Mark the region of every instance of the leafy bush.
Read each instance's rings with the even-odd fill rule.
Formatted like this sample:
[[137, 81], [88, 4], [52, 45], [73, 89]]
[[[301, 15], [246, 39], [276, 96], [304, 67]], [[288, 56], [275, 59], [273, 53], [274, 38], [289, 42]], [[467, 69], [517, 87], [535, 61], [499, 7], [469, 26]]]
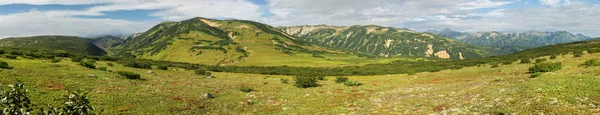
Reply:
[[96, 61], [95, 60], [85, 59], [81, 61], [80, 61], [79, 65], [89, 68], [95, 69], [96, 66], [95, 65]]
[[554, 63], [550, 63], [547, 62], [543, 63], [537, 63], [533, 66], [529, 68], [529, 73], [544, 72], [550, 72], [555, 71], [561, 69], [562, 69], [562, 64], [560, 62]]
[[115, 65], [112, 63], [107, 63], [107, 65], [112, 67], [113, 66]]
[[582, 57], [584, 54], [582, 52], [578, 52], [574, 54], [574, 57]]
[[251, 92], [255, 90], [250, 87], [243, 85], [245, 86], [241, 86], [239, 90], [243, 92]]
[[526, 58], [521, 59], [521, 63], [520, 61], [521, 64], [526, 64], [531, 63], [531, 60]]
[[203, 70], [201, 69], [197, 69], [199, 70], [195, 70], [194, 73], [198, 75], [210, 76], [213, 74], [208, 71]]
[[280, 81], [285, 84], [288, 84], [289, 83], [289, 79], [281, 78], [280, 77]]
[[15, 50], [11, 51], [10, 50], [9, 54], [14, 55], [23, 55], [23, 53], [19, 51], [13, 51]]
[[597, 60], [599, 59], [589, 59], [591, 60], [586, 60], [581, 66], [589, 67], [592, 66], [600, 66], [600, 61]]
[[3, 109], [2, 113], [5, 114], [22, 115], [27, 114], [33, 110], [32, 107], [35, 106], [31, 103], [29, 93], [28, 95], [29, 90], [25, 89], [24, 85], [19, 82], [18, 82], [13, 85], [9, 85], [10, 89], [1, 92], [0, 95], [2, 98], [0, 101], [1, 106], [2, 105]]
[[125, 61], [120, 61], [121, 64], [126, 67], [138, 68], [145, 69], [152, 69], [151, 64], [139, 61], [131, 60], [123, 60]]
[[159, 65], [157, 68], [161, 70], [168, 70], [168, 66], [163, 65]]
[[5, 55], [4, 57], [8, 59], [16, 59], [18, 57], [14, 55]]
[[600, 52], [600, 50], [598, 49], [590, 49], [586, 51], [591, 54]]
[[58, 108], [53, 106], [48, 105], [49, 109], [47, 110], [41, 109], [39, 114], [48, 115], [95, 115], [94, 108], [91, 104], [90, 100], [87, 95], [87, 93], [83, 93], [79, 91], [77, 92], [69, 92], [69, 94], [65, 96], [61, 99], [65, 101], [61, 103], [64, 104]]
[[106, 66], [102, 66], [102, 67], [97, 68], [102, 71], [107, 71], [107, 67]]
[[[503, 60], [502, 65], [508, 65], [513, 64], [513, 61], [507, 60], [508, 61], [504, 61]], [[459, 69], [460, 69], [460, 68], [459, 67]]]
[[326, 80], [325, 77], [326, 76], [316, 76], [317, 80]]
[[543, 74], [540, 72], [534, 72], [536, 73], [532, 73], [530, 77], [531, 78], [535, 78], [540, 76]]
[[491, 66], [491, 68], [495, 68], [499, 67], [499, 64], [497, 63], [493, 63]]
[[535, 62], [538, 63], [544, 62], [548, 60], [545, 58], [538, 58], [540, 59], [536, 59]]
[[556, 59], [558, 57], [556, 56], [558, 55], [554, 54], [550, 56], [550, 59]]
[[72, 56], [70, 57], [72, 62], [79, 62], [83, 60], [85, 58], [81, 56]]
[[52, 64], [53, 63], [57, 63], [61, 61], [63, 59], [60, 57], [55, 57], [51, 59]]
[[319, 85], [315, 82], [317, 82], [317, 78], [314, 76], [295, 76], [295, 86], [301, 88], [317, 87]]
[[5, 53], [4, 50], [0, 50], [0, 54], [4, 54]]
[[118, 71], [117, 73], [120, 75], [125, 77], [129, 79], [141, 79], [141, 75], [139, 73], [124, 71]]
[[0, 60], [0, 69], [10, 69], [10, 65], [9, 67], [8, 63], [4, 62], [5, 61]]
[[343, 83], [344, 85], [349, 86], [359, 86], [363, 84], [357, 81], [347, 81]]
[[338, 78], [337, 76], [335, 82], [338, 83], [343, 83], [349, 80], [348, 79], [348, 78], [343, 76], [339, 76]]

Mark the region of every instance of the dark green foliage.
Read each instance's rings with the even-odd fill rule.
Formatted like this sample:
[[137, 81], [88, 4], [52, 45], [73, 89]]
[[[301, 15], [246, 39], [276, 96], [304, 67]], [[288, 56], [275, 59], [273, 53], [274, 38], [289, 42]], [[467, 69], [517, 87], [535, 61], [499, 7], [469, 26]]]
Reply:
[[556, 56], [558, 55], [554, 54], [550, 56], [550, 59], [556, 59], [558, 57]]
[[0, 94], [1, 98], [0, 102], [0, 106], [1, 104], [3, 109], [2, 113], [4, 114], [21, 115], [27, 114], [27, 113], [32, 111], [34, 105], [31, 103], [30, 96], [28, 93], [29, 92], [25, 87], [24, 85], [19, 82], [18, 82], [13, 85], [9, 85], [10, 88], [7, 90], [3, 90]]
[[534, 61], [537, 63], [539, 63], [547, 61], [549, 59], [543, 58], [539, 58]]
[[95, 69], [96, 65], [95, 67], [96, 61], [94, 60], [89, 59], [85, 59], [81, 61], [80, 61], [79, 65], [83, 66], [88, 68]]
[[56, 107], [48, 105], [48, 106], [47, 110], [42, 108], [39, 112], [41, 112], [38, 114], [47, 115], [95, 115], [98, 113], [94, 112], [95, 108], [91, 105], [90, 99], [88, 98], [88, 94], [80, 91], [77, 92], [71, 92], [70, 91], [68, 95], [63, 96], [62, 100], [64, 100], [64, 102], [62, 102], [62, 106], [58, 107]]
[[112, 67], [113, 66], [115, 65], [112, 63], [107, 63], [107, 65]]
[[598, 53], [600, 52], [600, 49], [588, 49], [587, 51], [589, 54]]
[[4, 50], [0, 50], [0, 55], [5, 53], [5, 51]]
[[138, 73], [126, 71], [118, 71], [117, 73], [120, 75], [129, 79], [141, 79], [141, 75]]
[[9, 54], [14, 55], [23, 55], [23, 53], [22, 52], [13, 50], [14, 51], [10, 51]]
[[244, 85], [240, 87], [239, 90], [243, 92], [251, 92], [255, 90], [250, 87]]
[[550, 72], [555, 71], [561, 69], [562, 69], [562, 64], [559, 62], [554, 63], [546, 62], [544, 63], [537, 63], [533, 66], [528, 69], [529, 71], [529, 73], [544, 72]]
[[[508, 61], [504, 61], [503, 60], [502, 65], [508, 65], [513, 64], [513, 62], [509, 60]], [[460, 69], [459, 67], [458, 69]]]
[[82, 56], [73, 56], [71, 57], [70, 57], [72, 62], [79, 62], [83, 60], [85, 58]]
[[289, 83], [289, 79], [281, 78], [280, 77], [280, 81], [284, 84], [288, 84]]
[[531, 63], [531, 60], [527, 58], [522, 58], [520, 63], [523, 64], [527, 64]]
[[335, 82], [338, 83], [343, 83], [349, 80], [348, 79], [348, 78], [343, 76], [340, 76], [336, 77], [336, 78]]
[[[101, 56], [106, 55], [105, 51], [93, 44], [91, 39], [84, 38], [71, 36], [36, 36], [32, 37], [28, 37], [12, 38], [0, 39], [0, 43], [9, 42], [13, 45], [5, 47], [23, 48], [30, 49], [45, 50], [64, 51], [77, 54], [84, 55]], [[27, 52], [29, 53], [17, 52], [18, 51], [12, 52], [11, 50], [11, 54], [16, 55], [21, 55], [25, 54], [37, 58], [35, 53]]]
[[594, 66], [600, 66], [600, 61], [597, 60], [599, 59], [589, 59], [591, 60], [586, 60], [581, 66], [587, 67]]
[[134, 60], [122, 60], [124, 61], [119, 61], [119, 64], [120, 62], [123, 66], [128, 67], [138, 68], [145, 69], [152, 69], [151, 64], [145, 62]]
[[107, 71], [107, 67], [106, 66], [102, 66], [102, 67], [97, 68], [102, 71]]
[[574, 57], [582, 57], [584, 54], [581, 52], [576, 52], [575, 54], [574, 52]]
[[193, 72], [197, 75], [211, 76], [213, 74], [208, 71], [200, 69], [198, 69]]
[[52, 64], [53, 63], [57, 63], [61, 61], [63, 59], [60, 57], [55, 57], [51, 59]]
[[11, 68], [8, 63], [1, 60], [0, 61], [0, 69], [10, 69]]
[[6, 55], [3, 57], [10, 59], [16, 59], [17, 57], [18, 56], [12, 55], [8, 54], [10, 55]]
[[168, 66], [164, 65], [159, 65], [157, 68], [161, 70], [168, 70]]
[[347, 81], [343, 83], [344, 85], [349, 86], [358, 86], [362, 85], [362, 83], [357, 81]]
[[325, 77], [326, 76], [316, 76], [317, 80], [326, 80]]
[[536, 73], [531, 73], [530, 79], [531, 78], [535, 78], [540, 76], [543, 74], [540, 72], [534, 72]]
[[493, 63], [491, 66], [491, 68], [496, 68], [500, 66], [498, 63]]
[[299, 88], [303, 88], [316, 87], [318, 86], [317, 81], [317, 77], [313, 76], [295, 76], [295, 86]]

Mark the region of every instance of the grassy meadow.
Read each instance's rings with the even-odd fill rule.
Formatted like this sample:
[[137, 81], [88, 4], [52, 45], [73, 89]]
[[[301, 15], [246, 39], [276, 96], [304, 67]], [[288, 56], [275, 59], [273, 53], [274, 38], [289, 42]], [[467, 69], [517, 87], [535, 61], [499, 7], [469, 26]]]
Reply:
[[[21, 80], [30, 91], [32, 102], [39, 106], [50, 104], [60, 104], [56, 100], [68, 91], [82, 90], [89, 92], [89, 98], [98, 111], [103, 110], [102, 114], [345, 114], [442, 114], [446, 113], [457, 114], [477, 113], [484, 114], [490, 113], [539, 114], [600, 114], [600, 67], [579, 67], [584, 61], [600, 57], [600, 53], [584, 55], [576, 58], [571, 55], [562, 55], [548, 62], [563, 62], [563, 69], [553, 72], [544, 73], [538, 77], [532, 79], [526, 70], [534, 64], [513, 64], [492, 68], [488, 64], [477, 67], [466, 67], [462, 69], [419, 73], [413, 75], [401, 74], [370, 76], [348, 76], [351, 81], [357, 80], [364, 85], [351, 87], [335, 83], [335, 76], [329, 76], [324, 80], [318, 81], [318, 87], [304, 89], [295, 87], [293, 76], [286, 76], [213, 72], [214, 78], [197, 75], [191, 70], [172, 68], [165, 70], [152, 69], [150, 74], [148, 69], [141, 69], [124, 67], [114, 62], [98, 61], [96, 67], [106, 66], [109, 71], [86, 68], [66, 59], [54, 64], [47, 60], [34, 60], [21, 58], [13, 59], [0, 58], [14, 69], [0, 69], [0, 83], [4, 87]], [[142, 80], [131, 80], [120, 76], [115, 72], [124, 70], [142, 74]], [[216, 98], [210, 99], [202, 97], [206, 93], [211, 93]], [[255, 90], [250, 92], [240, 91], [243, 86]], [[282, 83], [281, 79], [290, 79], [288, 84]], [[107, 63], [115, 64], [109, 67]]]

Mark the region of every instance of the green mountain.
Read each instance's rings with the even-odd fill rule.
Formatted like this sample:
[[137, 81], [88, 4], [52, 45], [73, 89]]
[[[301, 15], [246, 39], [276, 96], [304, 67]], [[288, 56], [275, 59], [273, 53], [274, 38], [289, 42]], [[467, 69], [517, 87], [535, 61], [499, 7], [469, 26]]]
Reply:
[[102, 36], [90, 38], [92, 39], [92, 43], [96, 45], [98, 47], [102, 49], [109, 54], [115, 53], [109, 49], [113, 47], [114, 47], [124, 42], [125, 40], [120, 37], [108, 35], [106, 36]]
[[271, 26], [255, 22], [242, 20], [218, 20], [203, 18], [195, 18], [178, 22], [164, 22], [155, 26], [146, 32], [130, 36], [125, 42], [111, 49], [118, 51], [117, 55], [122, 56], [129, 56], [144, 59], [148, 59], [214, 65], [280, 65], [290, 63], [306, 63], [319, 62], [328, 60], [319, 55], [334, 54], [346, 55], [345, 53], [331, 50], [304, 42], [296, 40], [278, 29]]
[[513, 53], [527, 49], [555, 44], [566, 43], [585, 40], [591, 39], [593, 38], [580, 34], [573, 34], [565, 31], [549, 32], [544, 32], [532, 31], [520, 33], [492, 32], [478, 32], [474, 33], [460, 32], [449, 29], [445, 29], [440, 31], [428, 31], [438, 35], [455, 39], [459, 41], [471, 44], [488, 50], [497, 54], [506, 54]]
[[49, 50], [62, 51], [72, 53], [97, 56], [106, 55], [107, 53], [100, 48], [93, 44], [93, 40], [85, 38], [78, 37], [72, 36], [36, 36], [32, 37], [26, 37], [10, 38], [0, 39], [0, 47], [7, 48], [24, 48], [28, 49]]
[[311, 26], [301, 26], [281, 27], [279, 28], [291, 35], [296, 36], [299, 40], [304, 41], [322, 46], [340, 49], [358, 51], [373, 54], [382, 57], [404, 56], [427, 57], [433, 57], [450, 59], [480, 58], [488, 54], [487, 53], [473, 46], [443, 37], [428, 33], [422, 33], [404, 29], [377, 26], [373, 25], [363, 26], [339, 26], [317, 25]]

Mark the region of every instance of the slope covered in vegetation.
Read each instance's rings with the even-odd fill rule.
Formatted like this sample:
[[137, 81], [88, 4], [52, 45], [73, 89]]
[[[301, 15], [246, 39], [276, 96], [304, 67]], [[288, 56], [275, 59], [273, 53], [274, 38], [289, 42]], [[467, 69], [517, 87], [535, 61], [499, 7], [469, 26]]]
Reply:
[[50, 50], [61, 51], [67, 53], [73, 53], [77, 54], [86, 55], [99, 56], [106, 55], [105, 51], [93, 44], [92, 40], [84, 38], [71, 36], [36, 36], [32, 37], [26, 37], [10, 38], [0, 39], [0, 48], [18, 48], [27, 49], [46, 50]]

